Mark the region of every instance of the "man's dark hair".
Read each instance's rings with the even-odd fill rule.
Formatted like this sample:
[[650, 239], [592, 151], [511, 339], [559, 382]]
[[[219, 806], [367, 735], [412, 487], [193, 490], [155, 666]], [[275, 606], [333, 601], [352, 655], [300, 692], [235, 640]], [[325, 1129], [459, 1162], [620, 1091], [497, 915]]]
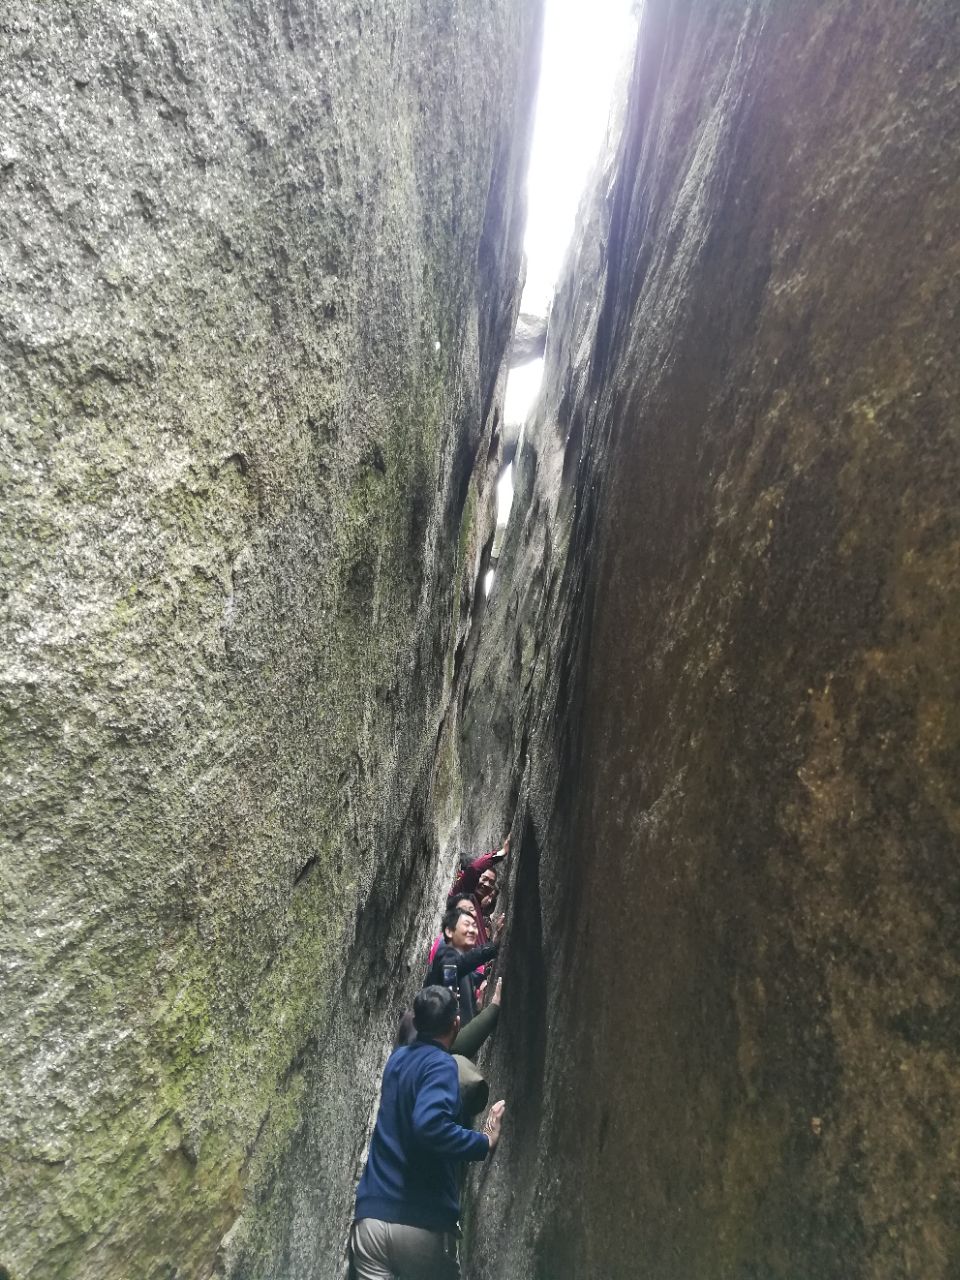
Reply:
[[445, 913], [451, 911], [459, 903], [463, 901], [467, 901], [471, 902], [471, 907], [473, 910], [473, 901], [472, 897], [468, 892], [449, 894], [446, 901]]
[[417, 1033], [414, 1024], [413, 1008], [407, 1008], [401, 1013], [394, 1047], [407, 1046], [415, 1040]]
[[458, 999], [451, 989], [439, 985], [431, 985], [423, 988], [415, 997], [413, 1008], [413, 1020], [418, 1034], [429, 1037], [446, 1034], [452, 1027], [459, 1010]]
[[448, 929], [452, 931], [456, 928], [457, 923], [460, 916], [465, 915], [475, 918], [472, 912], [462, 908], [452, 907], [444, 915], [441, 923], [442, 931], [445, 937]]

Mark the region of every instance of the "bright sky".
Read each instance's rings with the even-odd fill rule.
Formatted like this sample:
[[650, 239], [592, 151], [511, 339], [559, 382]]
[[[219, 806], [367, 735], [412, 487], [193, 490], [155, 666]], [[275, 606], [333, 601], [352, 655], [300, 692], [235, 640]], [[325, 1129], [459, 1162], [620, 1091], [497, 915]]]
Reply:
[[[635, 45], [639, 0], [591, 0], [587, 16], [584, 0], [546, 0], [543, 55], [528, 183], [528, 217], [525, 240], [528, 267], [522, 310], [544, 315], [549, 306], [572, 233], [580, 200], [604, 139], [614, 90], [621, 67]], [[505, 419], [512, 423], [524, 421], [539, 388], [544, 363], [540, 360], [512, 371], [506, 388]], [[512, 467], [505, 472], [498, 487], [498, 523], [505, 524], [513, 497]]]
[[528, 269], [523, 309], [542, 315], [551, 297], [573, 229], [577, 208], [591, 170], [599, 154], [609, 116], [611, 96], [622, 63], [634, 47], [636, 32], [635, 0], [550, 0], [546, 0], [543, 55], [528, 183], [528, 218], [525, 241]]

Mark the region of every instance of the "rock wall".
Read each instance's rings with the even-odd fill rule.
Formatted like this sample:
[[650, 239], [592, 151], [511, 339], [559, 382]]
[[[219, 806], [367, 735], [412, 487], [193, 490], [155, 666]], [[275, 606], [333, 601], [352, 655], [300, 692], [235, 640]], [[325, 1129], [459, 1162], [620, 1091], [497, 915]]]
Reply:
[[475, 1183], [471, 1280], [889, 1280], [954, 1278], [960, 1249], [957, 1153], [960, 1148], [960, 429], [960, 239], [960, 13], [946, 0], [774, 4], [753, 0], [645, 0], [627, 98], [550, 317], [544, 391], [519, 457], [514, 512], [468, 679], [458, 738], [467, 836], [495, 809], [516, 835], [503, 1019], [486, 1067], [510, 1107], [502, 1150]]
[[229, 0], [225, 4], [34, 0], [0, 13], [0, 464], [3, 494], [2, 856], [0, 860], [0, 1274], [17, 1280], [339, 1276], [355, 1175], [394, 1016], [443, 887], [430, 804], [436, 745], [487, 539], [499, 369], [518, 307], [522, 189], [539, 20], [536, 2]]

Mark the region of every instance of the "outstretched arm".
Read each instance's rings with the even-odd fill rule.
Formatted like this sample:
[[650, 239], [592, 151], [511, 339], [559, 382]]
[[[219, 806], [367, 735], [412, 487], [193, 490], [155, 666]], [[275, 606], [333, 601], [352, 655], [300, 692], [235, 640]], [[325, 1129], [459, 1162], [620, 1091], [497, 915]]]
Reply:
[[482, 873], [507, 856], [509, 849], [510, 837], [508, 836], [501, 848], [480, 856], [469, 863], [457, 876], [451, 890], [451, 894], [458, 893], [469, 894], [475, 891]]
[[414, 1136], [421, 1147], [434, 1154], [465, 1161], [483, 1160], [496, 1143], [489, 1136], [463, 1127], [457, 1123], [460, 1107], [458, 1076], [451, 1058], [432, 1064], [420, 1084], [412, 1114], [412, 1125]]
[[444, 964], [456, 964], [458, 977], [463, 977], [471, 973], [481, 965], [487, 964], [497, 956], [499, 949], [499, 943], [491, 942], [461, 953], [449, 944], [439, 949], [434, 964], [435, 969], [438, 965], [441, 973]]
[[471, 1058], [476, 1054], [495, 1028], [500, 1016], [500, 1005], [492, 1002], [473, 1017], [466, 1025], [461, 1027], [454, 1042], [452, 1051], [464, 1057]]

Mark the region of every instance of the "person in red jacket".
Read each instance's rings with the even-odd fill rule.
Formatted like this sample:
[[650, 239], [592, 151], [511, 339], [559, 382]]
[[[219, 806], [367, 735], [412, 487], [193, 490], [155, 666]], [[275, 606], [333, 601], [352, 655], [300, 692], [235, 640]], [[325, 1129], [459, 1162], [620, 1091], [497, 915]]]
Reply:
[[457, 876], [451, 890], [451, 898], [453, 894], [469, 896], [473, 904], [477, 921], [480, 945], [484, 945], [490, 939], [492, 932], [490, 918], [498, 895], [496, 866], [509, 855], [510, 838], [508, 834], [500, 849], [484, 854], [468, 863]]
[[451, 894], [456, 893], [472, 894], [476, 892], [482, 875], [489, 870], [493, 870], [495, 880], [497, 864], [508, 856], [511, 837], [507, 835], [501, 848], [480, 856], [466, 864], [456, 878], [451, 889]]

